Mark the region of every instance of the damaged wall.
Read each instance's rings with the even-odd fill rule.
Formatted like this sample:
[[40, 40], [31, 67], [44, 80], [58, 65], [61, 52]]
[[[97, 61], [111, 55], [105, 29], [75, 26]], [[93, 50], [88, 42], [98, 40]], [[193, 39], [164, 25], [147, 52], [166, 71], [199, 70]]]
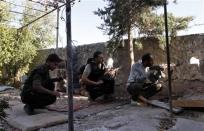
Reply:
[[179, 95], [184, 94], [198, 94], [204, 92], [204, 35], [202, 34], [194, 34], [196, 35], [183, 36], [175, 38], [172, 42], [171, 47], [171, 58], [175, 63], [176, 66], [173, 67], [174, 72], [173, 73], [173, 78], [172, 76], [173, 82], [172, 81], [173, 87], [173, 91], [177, 94]]
[[[204, 62], [203, 64], [204, 58], [204, 36], [202, 35], [189, 35], [191, 36], [186, 36], [178, 37], [172, 41], [171, 50], [171, 56], [173, 60], [174, 60], [176, 65], [174, 68], [174, 76], [173, 74], [174, 79], [185, 80], [191, 80], [189, 81], [195, 80], [204, 81], [204, 75], [203, 77], [204, 71]], [[191, 65], [190, 63], [191, 60]]]
[[[173, 90], [176, 94], [183, 93], [185, 89], [204, 85], [203, 84], [204, 80], [203, 74], [204, 76], [204, 35], [199, 34], [195, 35], [181, 36], [172, 40], [170, 47], [171, 55], [171, 61], [175, 66], [171, 67], [173, 68], [172, 82]], [[98, 43], [96, 44], [92, 44], [88, 45], [78, 46], [75, 49], [75, 58], [74, 60], [76, 63], [74, 67], [75, 75], [81, 65], [85, 64], [87, 59], [91, 57], [96, 50], [102, 51], [105, 55], [106, 59], [112, 56], [114, 63], [114, 67], [120, 67], [116, 80], [116, 92], [117, 96], [128, 96], [125, 92], [125, 85], [129, 74], [130, 68], [130, 62], [127, 61], [128, 55], [129, 57], [127, 44], [122, 45], [112, 54], [108, 54], [107, 43]], [[153, 54], [155, 59], [155, 64], [166, 64], [166, 52], [159, 46], [158, 41], [153, 38], [149, 38], [147, 39], [142, 39], [142, 47], [134, 44], [135, 62], [139, 60], [143, 54], [148, 52]], [[65, 58], [65, 50], [60, 50], [59, 52], [61, 57]], [[167, 96], [167, 89], [163, 91]], [[190, 64], [190, 59], [193, 63], [195, 64]], [[41, 51], [40, 56], [43, 56]], [[46, 51], [49, 52], [54, 52], [52, 51]], [[35, 57], [38, 58], [40, 57]]]

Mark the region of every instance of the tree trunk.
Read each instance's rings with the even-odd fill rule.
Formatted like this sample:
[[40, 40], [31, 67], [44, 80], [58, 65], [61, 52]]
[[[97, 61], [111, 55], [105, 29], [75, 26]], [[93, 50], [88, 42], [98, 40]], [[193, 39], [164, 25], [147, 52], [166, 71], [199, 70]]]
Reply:
[[128, 31], [128, 44], [130, 56], [131, 67], [134, 63], [134, 51], [133, 42], [133, 38], [131, 30], [131, 28], [129, 28]]
[[3, 65], [2, 70], [2, 84], [4, 84], [5, 85], [8, 80], [8, 73], [7, 69], [5, 65]]

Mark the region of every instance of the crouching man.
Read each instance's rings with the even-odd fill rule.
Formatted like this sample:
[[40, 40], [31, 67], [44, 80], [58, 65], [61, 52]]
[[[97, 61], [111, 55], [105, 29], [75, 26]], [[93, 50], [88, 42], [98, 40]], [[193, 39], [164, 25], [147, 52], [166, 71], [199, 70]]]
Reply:
[[[128, 92], [131, 96], [131, 104], [135, 104], [137, 105], [144, 104], [142, 103], [148, 104], [148, 98], [151, 97], [160, 91], [161, 91], [162, 87], [160, 83], [159, 85], [157, 82], [160, 77], [162, 68], [160, 68], [157, 66], [153, 67], [153, 58], [151, 54], [149, 53], [142, 56], [142, 61], [134, 64], [132, 66], [127, 83], [127, 90]], [[150, 71], [151, 69], [152, 69], [152, 71]], [[153, 71], [153, 70], [157, 70], [155, 71]]]
[[57, 68], [58, 64], [62, 61], [56, 54], [50, 54], [47, 58], [45, 64], [39, 66], [31, 72], [30, 76], [29, 76], [24, 85], [23, 89], [21, 93], [21, 99], [24, 104], [25, 104], [24, 108], [25, 112], [29, 115], [31, 115], [35, 114], [34, 109], [41, 108], [43, 108], [48, 105], [52, 104], [56, 101], [56, 97], [60, 97], [60, 93], [54, 90], [55, 87], [54, 82], [58, 82], [64, 79], [60, 78], [57, 78], [51, 79], [49, 74], [49, 70], [51, 70], [51, 71]]
[[83, 84], [85, 84], [87, 92], [89, 93], [90, 100], [94, 101], [97, 98], [101, 96], [104, 96], [104, 99], [108, 99], [113, 97], [111, 96], [114, 92], [114, 82], [115, 84], [114, 78], [113, 78], [108, 75], [111, 75], [107, 69], [106, 70], [104, 63], [103, 65], [104, 59], [104, 57], [102, 53], [103, 52], [97, 51], [93, 54], [93, 61], [87, 64], [82, 75], [82, 80]]

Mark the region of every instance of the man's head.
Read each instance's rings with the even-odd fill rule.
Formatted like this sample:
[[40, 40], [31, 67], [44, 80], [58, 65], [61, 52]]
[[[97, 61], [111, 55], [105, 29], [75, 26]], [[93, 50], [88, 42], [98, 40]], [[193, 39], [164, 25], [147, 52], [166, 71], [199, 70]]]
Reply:
[[151, 67], [153, 64], [153, 56], [149, 53], [145, 54], [142, 56], [142, 62], [144, 67]]
[[58, 55], [54, 54], [50, 54], [47, 58], [46, 60], [46, 64], [47, 64], [50, 70], [52, 70], [56, 69], [60, 62], [62, 62], [62, 59], [59, 58]]
[[100, 63], [102, 63], [104, 61], [104, 57], [102, 53], [103, 52], [97, 51], [95, 52], [94, 52], [93, 56], [94, 60], [97, 64]]

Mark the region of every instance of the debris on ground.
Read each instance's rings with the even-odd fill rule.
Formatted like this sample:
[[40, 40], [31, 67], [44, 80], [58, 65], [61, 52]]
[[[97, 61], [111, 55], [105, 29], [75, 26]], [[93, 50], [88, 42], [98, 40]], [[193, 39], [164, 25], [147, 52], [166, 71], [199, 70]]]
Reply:
[[9, 108], [9, 106], [8, 101], [4, 100], [5, 99], [0, 99], [0, 117], [1, 117], [5, 118], [6, 116], [5, 109]]
[[0, 88], [0, 92], [6, 91], [7, 90], [11, 90], [15, 88], [10, 86], [1, 85]]
[[[194, 130], [198, 131], [204, 122], [204, 114], [202, 111], [186, 110], [179, 114], [174, 114], [174, 118], [170, 117], [170, 113], [167, 110], [156, 107], [150, 106], [134, 106], [130, 105], [128, 101], [122, 101], [118, 100], [106, 103], [107, 102], [100, 102], [90, 103], [86, 97], [78, 96], [74, 96], [74, 105], [75, 110], [74, 115], [74, 124], [75, 130], [80, 131], [122, 131], [126, 130], [131, 131], [179, 131], [181, 125], [184, 125], [191, 121], [198, 124], [194, 126]], [[20, 90], [14, 89], [16, 90], [7, 90], [2, 93], [0, 93], [0, 97], [8, 101], [9, 105], [11, 109], [15, 106], [23, 107], [19, 95]], [[53, 113], [57, 113], [67, 116], [68, 106], [67, 100], [67, 96], [65, 93], [61, 98], [57, 99], [57, 102], [49, 107], [49, 108], [54, 110], [48, 110]], [[38, 130], [42, 131], [68, 131], [68, 123], [60, 124], [59, 122], [57, 125], [48, 127], [43, 127]], [[19, 129], [10, 126], [6, 120], [7, 119], [0, 119], [0, 129], [7, 131], [19, 131]], [[20, 111], [23, 112], [23, 109]]]

